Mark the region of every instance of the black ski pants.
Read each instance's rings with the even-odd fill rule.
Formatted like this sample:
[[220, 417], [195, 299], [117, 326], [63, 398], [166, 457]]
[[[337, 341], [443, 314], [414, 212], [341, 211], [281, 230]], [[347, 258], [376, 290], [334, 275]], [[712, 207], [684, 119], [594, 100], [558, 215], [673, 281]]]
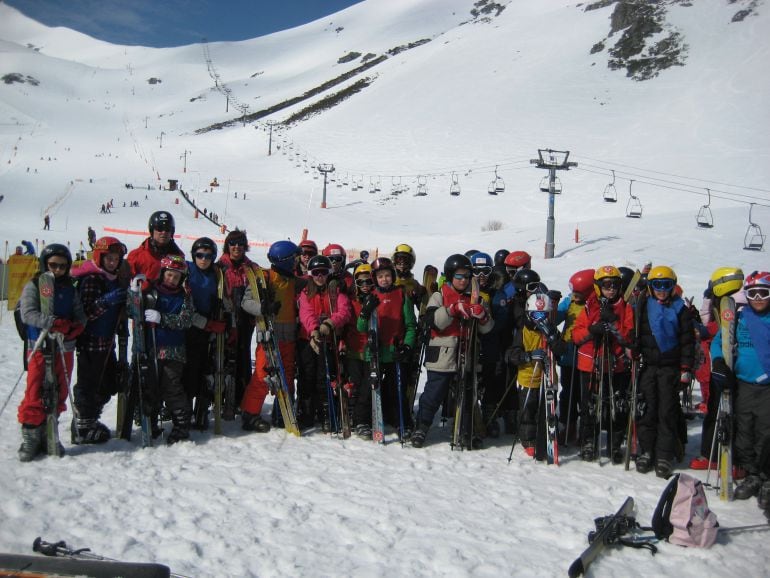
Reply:
[[96, 351], [78, 350], [77, 357], [77, 381], [73, 389], [74, 404], [77, 414], [81, 419], [98, 419], [104, 406], [113, 394], [117, 393], [116, 372], [117, 363], [114, 349], [109, 351]]
[[[581, 388], [580, 415], [580, 424], [579, 428], [581, 445], [591, 441], [598, 448], [598, 439], [602, 430], [608, 431], [611, 441], [611, 449], [616, 450], [621, 447], [628, 423], [628, 412], [629, 408], [628, 391], [630, 379], [630, 373], [611, 373], [612, 383], [611, 393], [609, 388], [610, 375], [605, 375], [599, 396], [598, 378], [587, 372], [579, 372]], [[599, 421], [601, 417], [601, 429], [599, 429]]]
[[759, 474], [762, 468], [759, 462], [763, 451], [763, 445], [768, 443], [770, 439], [770, 386], [753, 384], [739, 381], [735, 397], [734, 409], [735, 423], [735, 435], [733, 449], [735, 453], [735, 463], [741, 466], [750, 474]]
[[190, 402], [194, 397], [207, 404], [209, 397], [209, 386], [206, 377], [213, 374], [212, 351], [212, 333], [193, 327], [186, 331], [185, 345], [186, 349], [186, 361], [182, 378], [185, 392]]
[[672, 366], [662, 367], [648, 365], [643, 367], [639, 379], [640, 400], [644, 405], [644, 411], [637, 421], [638, 438], [641, 451], [651, 453], [655, 460], [665, 460], [673, 462], [676, 457], [682, 455], [679, 430], [682, 411], [680, 403], [679, 390], [680, 369]]

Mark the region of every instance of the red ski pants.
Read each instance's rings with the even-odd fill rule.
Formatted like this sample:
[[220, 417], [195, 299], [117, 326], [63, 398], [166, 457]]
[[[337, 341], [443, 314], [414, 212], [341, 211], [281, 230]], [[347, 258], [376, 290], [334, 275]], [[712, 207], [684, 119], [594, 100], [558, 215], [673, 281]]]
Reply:
[[[27, 384], [25, 394], [18, 408], [18, 421], [23, 424], [38, 426], [43, 424], [46, 419], [46, 414], [42, 399], [42, 389], [45, 378], [45, 360], [42, 351], [37, 351], [29, 358], [28, 365]], [[66, 366], [66, 374], [62, 362], [62, 354], [58, 350], [54, 355], [54, 366], [59, 388], [57, 416], [66, 410], [66, 401], [68, 394], [68, 386], [74, 363], [74, 352], [65, 352], [63, 355]]]
[[[263, 347], [260, 343], [255, 352], [255, 370], [245, 390], [241, 405], [241, 411], [256, 415], [260, 413], [269, 390], [266, 379], [269, 374], [267, 370], [269, 364]], [[279, 341], [279, 348], [288, 386], [292, 395], [294, 391], [295, 363], [295, 341]]]

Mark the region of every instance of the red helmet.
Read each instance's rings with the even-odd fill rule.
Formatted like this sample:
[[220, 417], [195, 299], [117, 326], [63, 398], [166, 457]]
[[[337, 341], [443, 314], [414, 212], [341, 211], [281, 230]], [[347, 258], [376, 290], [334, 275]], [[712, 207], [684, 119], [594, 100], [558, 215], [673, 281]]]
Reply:
[[507, 255], [504, 261], [505, 266], [510, 267], [514, 267], [518, 268], [523, 267], [527, 267], [531, 265], [531, 256], [527, 252], [523, 251], [514, 251]]
[[108, 253], [115, 253], [119, 255], [121, 259], [127, 254], [127, 247], [115, 237], [108, 236], [97, 239], [93, 247], [92, 261], [99, 267], [101, 267], [101, 260], [104, 255]]
[[744, 284], [744, 289], [748, 289], [754, 287], [770, 287], [770, 272], [755, 271], [746, 277]]
[[586, 297], [589, 295], [593, 288], [595, 271], [594, 269], [586, 269], [577, 272], [570, 277], [569, 282], [569, 287], [572, 292], [576, 292]]
[[165, 271], [169, 270], [174, 271], [179, 271], [182, 275], [182, 282], [186, 278], [188, 271], [187, 263], [181, 255], [167, 255], [160, 260], [160, 270], [161, 281]]
[[346, 251], [341, 245], [337, 244], [329, 244], [322, 250], [322, 255], [328, 257], [333, 261], [338, 261], [341, 259], [343, 267], [346, 260]]
[[312, 252], [312, 256], [318, 254], [318, 249], [317, 245], [314, 241], [306, 239], [300, 242], [298, 246], [300, 250], [304, 253]]

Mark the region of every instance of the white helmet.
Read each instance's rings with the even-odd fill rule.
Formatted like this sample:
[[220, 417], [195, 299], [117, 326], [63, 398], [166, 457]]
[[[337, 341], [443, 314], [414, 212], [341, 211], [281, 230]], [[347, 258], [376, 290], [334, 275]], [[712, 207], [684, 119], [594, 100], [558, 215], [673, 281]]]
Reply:
[[539, 317], [545, 319], [552, 310], [552, 303], [550, 298], [545, 292], [536, 292], [529, 296], [526, 303], [526, 310], [529, 317], [534, 320]]

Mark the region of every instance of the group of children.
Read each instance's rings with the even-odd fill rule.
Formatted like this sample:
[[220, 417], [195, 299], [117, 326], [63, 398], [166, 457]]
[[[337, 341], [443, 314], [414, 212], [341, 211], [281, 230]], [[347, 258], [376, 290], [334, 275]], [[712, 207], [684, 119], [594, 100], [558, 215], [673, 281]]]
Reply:
[[[701, 451], [690, 467], [708, 468], [716, 458], [713, 439], [722, 390], [734, 392], [735, 461], [747, 474], [735, 493], [738, 498], [756, 496], [767, 507], [770, 491], [770, 273], [755, 272], [745, 277], [738, 269], [718, 268], [709, 284], [701, 312], [682, 297], [675, 272], [668, 266], [648, 267], [641, 276], [628, 268], [609, 265], [578, 271], [570, 279], [567, 297], [545, 287], [525, 251], [469, 252], [448, 257], [437, 285], [425, 288], [414, 278], [415, 252], [408, 244], [398, 244], [391, 258], [359, 259], [348, 272], [345, 249], [334, 243], [319, 251], [314, 241], [277, 241], [268, 250], [267, 292], [261, 295], [253, 280], [259, 267], [246, 256], [249, 246], [245, 231], [230, 231], [219, 260], [217, 243], [205, 236], [195, 241], [189, 263], [174, 242], [174, 217], [162, 210], [150, 216], [149, 237], [132, 253], [115, 237], [96, 239], [91, 260], [72, 270], [72, 259], [65, 245], [48, 245], [40, 255], [40, 272], [24, 289], [19, 306], [30, 350], [27, 390], [18, 412], [22, 428], [21, 461], [28, 461], [47, 450], [43, 427], [46, 411], [40, 391], [45, 379], [45, 347], [54, 339], [60, 351], [53, 361], [59, 382], [58, 411], [63, 411], [76, 348], [78, 365], [71, 430], [73, 443], [104, 443], [111, 431], [99, 421], [104, 404], [119, 390], [128, 367], [116, 354], [116, 344], [128, 338], [127, 314], [136, 317], [137, 302], [126, 299], [129, 283], [142, 292], [142, 313], [153, 378], [143, 401], [150, 415], [168, 415], [173, 424], [167, 443], [188, 439], [190, 428], [207, 429], [212, 398], [213, 345], [220, 334], [228, 352], [230, 383], [223, 419], [241, 418], [243, 430], [265, 432], [282, 421], [274, 407], [271, 421], [261, 415], [271, 385], [265, 343], [258, 339], [253, 374], [251, 348], [256, 319], [270, 318], [292, 396], [296, 377], [296, 411], [300, 428], [338, 429], [334, 395], [348, 395], [351, 420], [358, 436], [372, 439], [370, 364], [376, 352], [385, 421], [418, 448], [423, 446], [440, 407], [449, 412], [458, 384], [458, 368], [468, 350], [479, 354], [470, 364], [478, 382], [479, 428], [467, 432], [469, 447], [480, 447], [483, 438], [515, 433], [528, 454], [535, 455], [541, 382], [555, 361], [559, 369], [558, 442], [578, 441], [581, 458], [589, 461], [606, 452], [614, 464], [623, 461], [625, 445], [637, 443], [636, 471], [668, 478], [682, 456], [687, 434], [679, 395], [698, 377], [707, 409]], [[719, 325], [718, 299], [730, 293], [738, 299], [736, 344], [726, 362]], [[52, 299], [42, 298], [38, 275], [50, 272], [55, 279]], [[421, 368], [428, 373], [415, 415], [412, 410]], [[376, 318], [377, 351], [371, 341], [370, 320]], [[469, 327], [479, 347], [466, 349]], [[154, 421], [154, 435], [161, 435], [161, 425]], [[630, 411], [635, 429], [628, 428]]]

